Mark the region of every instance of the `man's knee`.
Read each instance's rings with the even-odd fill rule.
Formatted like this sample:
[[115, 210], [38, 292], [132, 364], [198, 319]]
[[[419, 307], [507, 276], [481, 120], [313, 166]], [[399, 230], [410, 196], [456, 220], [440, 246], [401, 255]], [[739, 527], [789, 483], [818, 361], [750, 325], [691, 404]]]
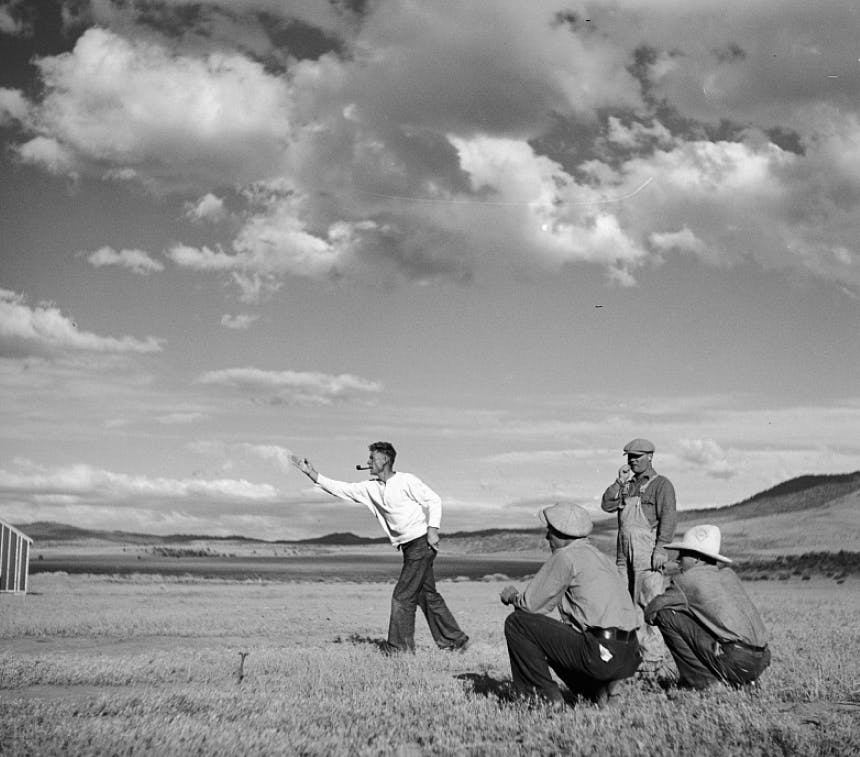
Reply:
[[403, 614], [414, 613], [416, 611], [417, 603], [417, 598], [413, 597], [399, 597], [395, 595], [391, 600], [391, 608], [392, 614]]
[[525, 628], [523, 621], [525, 613], [514, 610], [506, 617], [504, 625], [504, 632], [506, 639], [513, 637], [520, 637], [524, 634]]

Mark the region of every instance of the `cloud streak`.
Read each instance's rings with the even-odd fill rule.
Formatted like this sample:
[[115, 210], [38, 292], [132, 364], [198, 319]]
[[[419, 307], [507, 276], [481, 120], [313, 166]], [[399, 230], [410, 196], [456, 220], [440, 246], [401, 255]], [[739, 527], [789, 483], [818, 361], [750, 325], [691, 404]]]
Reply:
[[24, 296], [7, 290], [0, 290], [0, 355], [9, 357], [40, 356], [53, 356], [77, 352], [87, 352], [121, 354], [129, 353], [144, 354], [160, 352], [162, 348], [161, 341], [154, 337], [147, 337], [144, 341], [127, 335], [119, 338], [103, 336], [79, 329], [75, 323], [52, 304], [44, 303], [31, 307], [27, 305]]
[[104, 246], [86, 256], [89, 263], [96, 268], [111, 266], [126, 268], [136, 274], [141, 275], [164, 271], [164, 265], [150, 256], [146, 251], [135, 249], [123, 249], [118, 251], [108, 246]]
[[319, 372], [279, 371], [267, 371], [251, 367], [223, 369], [204, 373], [196, 379], [199, 384], [235, 391], [243, 395], [253, 397], [263, 397], [270, 403], [320, 404], [325, 405], [375, 395], [382, 391], [382, 385], [378, 382], [347, 374], [332, 375]]

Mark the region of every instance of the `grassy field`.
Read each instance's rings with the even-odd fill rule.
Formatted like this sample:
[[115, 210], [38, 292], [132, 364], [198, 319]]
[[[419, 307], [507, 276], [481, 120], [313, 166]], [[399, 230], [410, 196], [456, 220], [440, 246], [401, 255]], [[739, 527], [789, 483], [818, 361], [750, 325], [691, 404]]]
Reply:
[[382, 658], [377, 647], [387, 624], [391, 583], [220, 581], [147, 576], [119, 579], [108, 576], [68, 576], [46, 573], [31, 577], [31, 595], [0, 595], [0, 746], [2, 755], [378, 755], [610, 754], [615, 755], [844, 755], [860, 753], [860, 707], [855, 703], [860, 685], [860, 579], [851, 575], [841, 585], [822, 577], [746, 583], [773, 634], [773, 663], [753, 694], [720, 688], [694, 694], [632, 680], [624, 686], [619, 705], [603, 710], [583, 701], [556, 715], [508, 699], [509, 669], [501, 626], [508, 610], [498, 602], [499, 581], [442, 581], [439, 588], [474, 643], [463, 655], [435, 649], [422, 618], [418, 617], [415, 656]]

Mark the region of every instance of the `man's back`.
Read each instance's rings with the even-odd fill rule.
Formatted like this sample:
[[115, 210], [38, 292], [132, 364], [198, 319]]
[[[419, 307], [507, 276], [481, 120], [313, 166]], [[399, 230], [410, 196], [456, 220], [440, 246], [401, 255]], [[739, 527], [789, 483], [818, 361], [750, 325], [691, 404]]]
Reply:
[[717, 634], [723, 640], [740, 641], [755, 647], [763, 647], [768, 642], [768, 633], [755, 606], [750, 599], [736, 573], [729, 568], [718, 568], [714, 566], [696, 566], [677, 576], [673, 583], [684, 595], [691, 611], [701, 622]]

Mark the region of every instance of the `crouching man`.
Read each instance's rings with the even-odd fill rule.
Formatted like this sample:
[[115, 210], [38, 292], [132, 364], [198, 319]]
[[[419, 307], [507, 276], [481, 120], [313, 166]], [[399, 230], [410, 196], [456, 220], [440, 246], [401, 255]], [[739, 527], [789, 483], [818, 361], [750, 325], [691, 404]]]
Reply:
[[771, 657], [767, 644], [768, 634], [758, 612], [745, 591], [736, 573], [729, 568], [719, 568], [718, 563], [732, 563], [730, 559], [719, 554], [722, 534], [717, 526], [699, 525], [688, 530], [681, 541], [668, 544], [667, 549], [678, 549], [681, 573], [675, 577], [666, 592], [652, 600], [645, 609], [645, 621], [659, 628], [678, 668], [680, 685], [701, 689], [717, 682], [738, 686], [754, 682], [769, 665]]
[[[550, 667], [572, 692], [588, 696], [602, 706], [608, 702], [620, 680], [633, 675], [641, 659], [636, 631], [636, 612], [630, 595], [613, 562], [587, 540], [593, 526], [591, 518], [583, 508], [574, 504], [555, 504], [542, 510], [541, 519], [547, 525], [546, 538], [553, 552], [521, 594], [513, 585], [503, 589], [500, 595], [501, 602], [515, 608], [505, 621], [505, 630], [514, 687], [519, 695], [541, 697], [555, 709], [565, 706], [562, 695], [550, 672]], [[561, 621], [549, 616], [558, 607]]]

